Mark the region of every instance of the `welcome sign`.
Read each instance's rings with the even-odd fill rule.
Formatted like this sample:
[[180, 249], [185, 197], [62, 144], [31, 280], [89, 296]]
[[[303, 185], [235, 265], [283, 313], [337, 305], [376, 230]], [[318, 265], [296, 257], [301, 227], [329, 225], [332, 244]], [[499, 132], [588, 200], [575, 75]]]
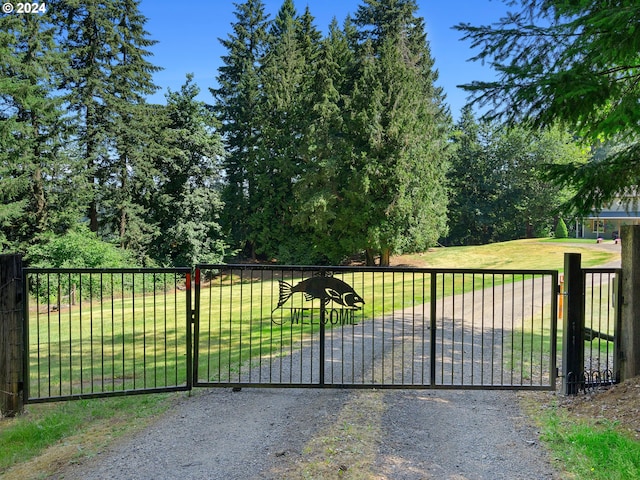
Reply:
[[[355, 325], [355, 311], [360, 310], [365, 301], [348, 283], [331, 276], [313, 276], [294, 285], [279, 279], [279, 302], [272, 312], [272, 322], [276, 324], [282, 324], [288, 321], [292, 324], [312, 324]], [[306, 307], [294, 307], [286, 308], [285, 304], [297, 293], [301, 293], [306, 301], [320, 300], [320, 308]], [[290, 316], [288, 320], [282, 315], [274, 318], [274, 312], [280, 309], [290, 310]], [[330, 302], [341, 307], [326, 309]], [[320, 315], [315, 315], [315, 310], [320, 310]]]

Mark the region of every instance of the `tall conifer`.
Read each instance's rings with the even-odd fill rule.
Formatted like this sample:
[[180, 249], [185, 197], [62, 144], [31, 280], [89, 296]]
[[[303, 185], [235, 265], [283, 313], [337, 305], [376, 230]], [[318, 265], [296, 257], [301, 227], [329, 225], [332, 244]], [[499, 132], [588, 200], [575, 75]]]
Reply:
[[227, 39], [220, 39], [221, 44], [226, 48], [227, 54], [222, 56], [223, 65], [219, 68], [218, 87], [209, 89], [216, 99], [215, 110], [220, 123], [219, 130], [224, 139], [227, 153], [223, 161], [223, 167], [226, 181], [222, 194], [225, 207], [221, 223], [236, 245], [246, 247], [249, 254], [255, 257], [255, 247], [249, 235], [247, 219], [252, 209], [256, 207], [255, 169], [261, 132], [261, 126], [258, 113], [261, 92], [260, 87], [259, 69], [264, 53], [267, 31], [268, 20], [262, 0], [246, 0], [243, 4], [237, 4], [235, 14], [237, 21], [232, 25], [233, 31]]
[[416, 16], [417, 6], [414, 0], [365, 0], [358, 10], [355, 19], [360, 35], [360, 70], [354, 87], [351, 131], [357, 175], [354, 182], [357, 209], [361, 210], [359, 223], [353, 227], [361, 234], [361, 246], [367, 249], [370, 263], [374, 253], [380, 253], [382, 265], [388, 264], [390, 254], [394, 252], [422, 250], [435, 243], [446, 230], [446, 198], [445, 177], [448, 153], [447, 139], [450, 120], [441, 90], [435, 86], [437, 75], [426, 37], [423, 19]]
[[[56, 83], [64, 58], [55, 43], [55, 30], [48, 14], [1, 15], [0, 18], [0, 211], [0, 251], [3, 243], [23, 251], [26, 244], [31, 243], [41, 234], [64, 227], [78, 212], [73, 210], [82, 188], [76, 181], [72, 159], [62, 151], [66, 133], [61, 100], [56, 91]], [[75, 192], [76, 197], [70, 195], [69, 190]]]
[[167, 102], [166, 108], [158, 106], [157, 116], [161, 118], [160, 133], [165, 139], [156, 159], [156, 192], [151, 196], [148, 207], [151, 213], [149, 221], [157, 226], [163, 234], [154, 240], [151, 254], [159, 263], [184, 266], [221, 261], [226, 247], [219, 224], [219, 217], [222, 207], [220, 196], [220, 162], [225, 154], [219, 134], [213, 129], [216, 122], [214, 115], [204, 103], [195, 99], [201, 90], [193, 83], [193, 75], [187, 75], [186, 82], [178, 92], [169, 91], [166, 96]]
[[147, 158], [141, 151], [141, 135], [149, 137], [141, 110], [145, 97], [157, 89], [152, 80], [152, 74], [159, 69], [146, 59], [151, 54], [147, 49], [154, 44], [144, 29], [146, 18], [139, 13], [139, 0], [100, 1], [94, 2], [66, 2], [59, 7], [57, 14], [63, 24], [62, 47], [70, 57], [70, 63], [65, 75], [63, 87], [68, 92], [65, 99], [75, 118], [77, 144], [86, 162], [86, 175], [93, 187], [87, 213], [91, 230], [97, 231], [102, 220], [102, 233], [116, 237], [123, 247], [141, 248], [150, 240], [141, 238], [149, 233], [143, 223], [141, 207], [135, 198], [139, 191], [146, 166], [139, 165]]
[[297, 207], [293, 186], [303, 175], [303, 140], [309, 112], [312, 107], [311, 91], [315, 74], [317, 53], [321, 36], [313, 25], [313, 19], [308, 10], [301, 18], [297, 14], [292, 0], [285, 0], [276, 17], [269, 33], [269, 39], [261, 73], [264, 92], [260, 108], [263, 128], [259, 162], [257, 176], [259, 209], [253, 212], [249, 219], [252, 232], [258, 247], [263, 254], [286, 261], [305, 261], [307, 247], [301, 244], [302, 232], [295, 233], [293, 219]]

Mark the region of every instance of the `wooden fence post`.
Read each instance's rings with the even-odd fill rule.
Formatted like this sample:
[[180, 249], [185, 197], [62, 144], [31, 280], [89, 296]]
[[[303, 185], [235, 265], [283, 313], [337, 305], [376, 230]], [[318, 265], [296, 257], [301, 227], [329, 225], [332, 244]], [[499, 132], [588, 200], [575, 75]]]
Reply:
[[563, 353], [562, 357], [563, 395], [574, 395], [578, 393], [584, 382], [584, 278], [581, 266], [581, 255], [574, 253], [566, 253], [564, 257], [564, 291], [560, 294], [567, 294], [564, 303], [563, 328]]
[[24, 405], [23, 392], [23, 332], [22, 265], [22, 259], [20, 255], [0, 255], [0, 414], [8, 418], [22, 413]]
[[622, 299], [619, 337], [620, 353], [620, 373], [621, 381], [640, 375], [640, 225], [621, 226], [622, 251], [621, 255], [622, 267], [622, 281], [620, 286]]

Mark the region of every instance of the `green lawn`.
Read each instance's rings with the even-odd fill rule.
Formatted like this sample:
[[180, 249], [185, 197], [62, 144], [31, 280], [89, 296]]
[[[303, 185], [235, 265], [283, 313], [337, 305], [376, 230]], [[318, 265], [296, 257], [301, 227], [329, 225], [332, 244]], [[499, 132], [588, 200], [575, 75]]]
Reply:
[[434, 248], [425, 253], [405, 256], [409, 260], [405, 263], [434, 268], [463, 268], [546, 269], [562, 270], [564, 265], [564, 253], [581, 253], [583, 267], [591, 267], [609, 262], [620, 258], [620, 254], [600, 248], [593, 240], [585, 240], [567, 239], [563, 240], [543, 239], [526, 239], [479, 246], [459, 247], [446, 247]]

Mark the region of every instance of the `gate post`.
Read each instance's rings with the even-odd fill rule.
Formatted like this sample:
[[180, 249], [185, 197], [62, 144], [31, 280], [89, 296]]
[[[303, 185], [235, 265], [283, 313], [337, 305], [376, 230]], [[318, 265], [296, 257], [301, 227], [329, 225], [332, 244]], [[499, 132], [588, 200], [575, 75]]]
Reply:
[[564, 303], [563, 322], [563, 347], [562, 351], [563, 395], [576, 395], [584, 381], [584, 278], [581, 266], [581, 255], [574, 253], [566, 253], [564, 257], [564, 293], [567, 297]]
[[621, 381], [631, 378], [640, 374], [640, 225], [621, 226], [622, 250], [621, 256], [622, 266], [622, 281], [620, 285], [622, 298], [621, 309], [620, 331], [618, 335], [620, 339], [620, 371]]
[[24, 353], [23, 336], [23, 300], [22, 257], [18, 255], [6, 255], [0, 255], [0, 414], [7, 417], [12, 417], [23, 412], [24, 407], [23, 388], [23, 357]]

